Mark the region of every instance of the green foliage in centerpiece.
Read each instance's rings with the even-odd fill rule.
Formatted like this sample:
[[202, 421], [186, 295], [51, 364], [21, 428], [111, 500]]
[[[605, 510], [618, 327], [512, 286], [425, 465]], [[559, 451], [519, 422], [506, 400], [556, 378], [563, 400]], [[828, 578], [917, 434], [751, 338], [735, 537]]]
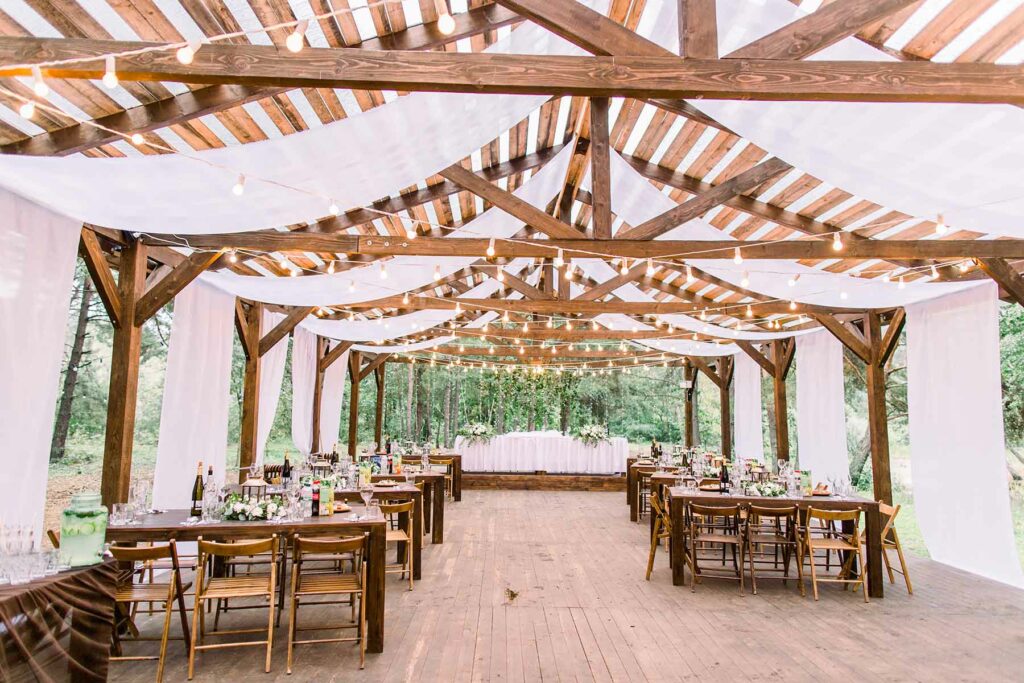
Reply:
[[466, 425], [460, 429], [458, 433], [471, 445], [480, 443], [485, 444], [491, 440], [494, 436], [495, 432], [492, 426], [488, 424], [479, 422]]
[[228, 495], [223, 508], [223, 519], [233, 521], [273, 521], [285, 517], [285, 505], [281, 496], [270, 496], [259, 499], [235, 493]]
[[756, 482], [751, 485], [751, 489], [759, 495], [765, 497], [778, 497], [783, 495], [786, 493], [786, 489], [779, 483], [771, 481], [765, 482]]
[[586, 425], [578, 430], [575, 436], [576, 439], [589, 446], [594, 447], [600, 443], [609, 440], [607, 428], [602, 425]]

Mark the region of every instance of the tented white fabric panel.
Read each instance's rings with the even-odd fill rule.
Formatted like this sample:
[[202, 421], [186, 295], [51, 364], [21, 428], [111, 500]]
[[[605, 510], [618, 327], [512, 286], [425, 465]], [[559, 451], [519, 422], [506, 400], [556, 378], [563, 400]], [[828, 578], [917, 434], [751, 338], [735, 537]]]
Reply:
[[175, 297], [171, 336], [169, 341], [153, 489], [153, 506], [159, 509], [185, 508], [190, 505], [190, 494], [197, 461], [203, 461], [204, 477], [209, 466], [213, 466], [215, 480], [219, 483], [226, 481], [225, 475], [235, 306], [235, 298], [201, 281], [194, 281]]
[[[333, 274], [318, 274], [301, 277], [264, 277], [239, 275], [226, 270], [205, 273], [200, 277], [238, 296], [249, 299], [285, 305], [340, 305], [373, 300], [402, 293], [434, 282], [435, 265], [443, 278], [469, 265], [478, 259], [471, 257], [399, 257], [386, 260], [388, 279], [381, 279], [381, 263], [354, 268]], [[514, 192], [517, 197], [542, 209], [556, 194], [564, 182], [566, 170], [572, 155], [571, 146], [566, 148]], [[522, 222], [496, 207], [491, 207], [458, 230], [451, 232], [447, 238], [510, 237], [521, 228]], [[435, 319], [431, 316], [448, 315], [443, 311], [417, 311], [425, 319]], [[356, 291], [348, 291], [351, 282]]]
[[734, 400], [734, 444], [736, 457], [764, 462], [764, 445], [762, 423], [761, 367], [745, 353], [739, 353], [734, 356], [733, 382]]
[[[386, 105], [319, 127], [281, 138], [220, 149], [185, 154], [105, 159], [36, 157], [9, 155], [0, 158], [0, 184], [63, 213], [89, 223], [152, 233], [217, 233], [269, 228], [314, 220], [326, 216], [331, 198], [343, 209], [365, 205], [400, 188], [411, 186], [482, 147], [519, 122], [549, 99], [543, 96], [412, 93]], [[491, 53], [568, 55], [585, 53], [540, 26], [526, 23], [485, 51]], [[246, 192], [239, 198], [230, 193], [238, 172], [247, 174]], [[603, 0], [588, 2], [602, 13], [608, 4]], [[301, 193], [260, 179], [302, 188]], [[416, 145], [409, 145], [409, 131], [416, 131]], [[125, 198], [146, 197], [145, 206]]]
[[1015, 546], [1010, 509], [1002, 411], [997, 286], [988, 282], [980, 288], [907, 307], [907, 360], [909, 421], [913, 491], [917, 519], [930, 554], [937, 561], [1007, 583], [1024, 587], [1024, 581]]
[[292, 437], [294, 445], [302, 455], [307, 455], [311, 452], [312, 441], [313, 399], [317, 368], [317, 346], [316, 335], [298, 326], [293, 333], [291, 364], [292, 390]]
[[[951, 226], [995, 234], [1024, 237], [1024, 226], [1018, 218], [1024, 213], [1024, 200], [1019, 189], [1020, 159], [1024, 157], [1024, 112], [1010, 105], [805, 102], [760, 102], [700, 100], [693, 104], [747, 139], [810, 174], [861, 197], [918, 217], [933, 217], [941, 211]], [[718, 0], [719, 51], [724, 55], [804, 15], [788, 0]], [[893, 61], [891, 57], [851, 36], [813, 56], [810, 60]], [[657, 10], [650, 8], [644, 18], [653, 26], [653, 39], [674, 51], [678, 45], [675, 1], [663, 0]]]
[[50, 446], [62, 365], [69, 304], [73, 286], [76, 255], [81, 225], [12, 193], [0, 190], [0, 354], [0, 377], [5, 388], [0, 393], [0, 467], [5, 476], [4, 494], [0, 498], [0, 521], [7, 524], [28, 524], [39, 534], [42, 528]]
[[801, 470], [810, 471], [815, 483], [850, 479], [846, 435], [843, 354], [842, 344], [830, 332], [820, 330], [797, 338], [795, 343], [797, 428], [798, 457]]
[[[344, 391], [347, 374], [350, 351], [348, 349], [328, 367], [324, 374], [320, 410], [319, 451], [324, 452], [334, 451], [338, 440], [341, 420]], [[331, 347], [336, 346], [338, 342], [334, 342]]]
[[[260, 358], [260, 374], [256, 453], [255, 462], [258, 466], [263, 463], [266, 446], [277, 411], [281, 390], [285, 365], [287, 359], [289, 342], [287, 336], [276, 344]], [[270, 332], [285, 316], [279, 313], [273, 313], [264, 311], [261, 323], [261, 337]]]

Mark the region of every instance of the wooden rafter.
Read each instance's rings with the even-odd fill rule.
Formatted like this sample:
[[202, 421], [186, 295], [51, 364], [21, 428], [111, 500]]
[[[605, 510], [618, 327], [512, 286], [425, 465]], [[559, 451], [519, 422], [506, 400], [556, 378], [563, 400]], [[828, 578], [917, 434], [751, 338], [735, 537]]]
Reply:
[[[258, 337], [250, 333], [249, 314], [243, 304], [241, 299], [236, 297], [234, 322], [238, 336], [247, 359], [251, 359], [259, 356], [258, 349]], [[258, 306], [262, 304], [254, 304]]]
[[79, 250], [96, 290], [112, 324], [116, 328], [121, 325], [121, 302], [117, 284], [95, 232], [87, 228], [83, 228], [81, 232]]
[[852, 328], [828, 314], [811, 313], [811, 317], [832, 333], [843, 345], [865, 362], [870, 362], [872, 350], [866, 340]]
[[629, 283], [634, 282], [645, 274], [647, 268], [646, 264], [641, 262], [635, 264], [628, 269], [626, 273], [620, 273], [597, 285], [586, 289], [571, 300], [573, 302], [592, 301], [596, 301], [613, 292], [620, 287]]
[[593, 198], [593, 232], [595, 238], [606, 240], [612, 237], [612, 214], [609, 130], [609, 98], [590, 98], [590, 131], [591, 179]]
[[383, 364], [391, 355], [390, 353], [379, 353], [366, 363], [359, 372], [359, 381], [363, 380], [371, 374], [377, 368]]
[[678, 0], [679, 43], [681, 56], [688, 58], [714, 59], [719, 57], [717, 33], [716, 0]]
[[222, 256], [220, 251], [197, 251], [175, 267], [141, 297], [137, 303], [135, 314], [135, 325], [141, 325], [169, 302], [190, 283]]
[[978, 260], [980, 268], [1005, 290], [1012, 299], [1020, 305], [1024, 305], [1024, 278], [1003, 259], [999, 258], [982, 258]]
[[674, 55], [659, 57], [569, 57], [546, 55], [387, 51], [376, 52], [354, 49], [308, 48], [297, 54], [284, 54], [277, 46], [205, 44], [189, 65], [180, 64], [170, 50], [142, 51], [161, 44], [105, 40], [0, 37], [0, 64], [15, 65], [0, 69], [0, 76], [30, 76], [33, 64], [61, 63], [44, 70], [51, 78], [96, 79], [103, 77], [103, 54], [119, 53], [118, 74], [123, 81], [157, 81], [285, 87], [384, 89], [502, 94], [575, 95], [588, 97], [693, 98], [760, 100], [878, 102], [947, 102], [1024, 104], [1024, 66], [975, 63], [896, 62], [888, 63], [819, 61], [785, 62], [774, 60], [683, 60]]
[[[520, 293], [527, 299], [553, 300], [554, 296], [531, 285], [516, 275], [503, 271], [502, 276], [504, 280], [503, 284]], [[474, 266], [473, 271], [484, 273], [488, 277], [497, 279], [496, 266]]]
[[789, 171], [793, 167], [777, 158], [770, 158], [756, 166], [673, 208], [634, 227], [619, 233], [618, 239], [636, 239], [641, 240], [652, 239], [674, 228], [702, 215], [729, 200]]
[[349, 349], [354, 345], [354, 342], [348, 341], [340, 341], [331, 350], [318, 360], [318, 371], [324, 372]]
[[770, 376], [774, 377], [776, 373], [774, 362], [751, 342], [744, 340], [736, 340], [735, 343], [765, 371]]
[[291, 333], [294, 328], [313, 311], [317, 307], [311, 306], [295, 307], [291, 312], [264, 336], [259, 341], [258, 347], [260, 356], [264, 355], [286, 336]]
[[893, 314], [889, 322], [887, 329], [881, 339], [879, 349], [879, 361], [882, 366], [886, 365], [897, 347], [902, 332], [906, 321], [906, 314], [905, 309], [899, 308]]

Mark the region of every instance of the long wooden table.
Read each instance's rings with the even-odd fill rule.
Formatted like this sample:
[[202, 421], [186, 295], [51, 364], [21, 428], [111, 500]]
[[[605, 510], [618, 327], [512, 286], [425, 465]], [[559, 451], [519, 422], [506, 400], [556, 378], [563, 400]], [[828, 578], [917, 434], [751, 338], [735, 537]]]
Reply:
[[[422, 564], [421, 560], [423, 540], [423, 495], [417, 487], [403, 482], [395, 486], [390, 487], [374, 486], [373, 499], [379, 501], [403, 501], [414, 500], [413, 519], [413, 576], [415, 580], [421, 579], [422, 571]], [[343, 500], [347, 502], [359, 501], [359, 505], [352, 509], [360, 511], [362, 502], [359, 491], [350, 489], [335, 489], [335, 500]], [[404, 527], [407, 522], [406, 514], [402, 513], [399, 517], [399, 523]], [[398, 551], [399, 559], [404, 551], [403, 544], [399, 544]]]
[[433, 459], [449, 459], [453, 461], [452, 484], [452, 495], [454, 501], [461, 501], [462, 485], [462, 458], [461, 454], [446, 452], [430, 456]]
[[671, 548], [672, 579], [674, 585], [684, 585], [684, 569], [686, 565], [684, 554], [685, 543], [682, 536], [685, 532], [685, 506], [690, 501], [703, 505], [751, 504], [763, 507], [788, 507], [794, 505], [803, 512], [810, 508], [833, 510], [863, 510], [865, 523], [868, 592], [872, 598], [883, 598], [881, 531], [879, 506], [877, 502], [863, 498], [830, 496], [825, 497], [807, 496], [796, 496], [766, 497], [699, 491], [689, 494], [683, 487], [669, 486], [667, 490], [672, 527]]
[[372, 520], [353, 520], [349, 514], [339, 514], [278, 523], [226, 521], [188, 525], [182, 524], [189, 516], [189, 510], [169, 510], [163, 513], [146, 515], [137, 518], [138, 523], [128, 526], [107, 526], [107, 540], [112, 542], [131, 543], [140, 542], [195, 541], [199, 538], [222, 541], [267, 538], [273, 534], [290, 538], [297, 534], [305, 536], [352, 536], [368, 532], [366, 613], [367, 625], [367, 651], [376, 653], [383, 652], [384, 635], [386, 541], [386, 523], [383, 517]]
[[[423, 516], [424, 531], [431, 534], [431, 542], [435, 544], [444, 544], [445, 481], [444, 473], [432, 471], [414, 472], [414, 482], [424, 484], [423, 501], [424, 518]], [[389, 479], [405, 479], [406, 474], [399, 475], [377, 474], [372, 476], [372, 481], [377, 482]]]

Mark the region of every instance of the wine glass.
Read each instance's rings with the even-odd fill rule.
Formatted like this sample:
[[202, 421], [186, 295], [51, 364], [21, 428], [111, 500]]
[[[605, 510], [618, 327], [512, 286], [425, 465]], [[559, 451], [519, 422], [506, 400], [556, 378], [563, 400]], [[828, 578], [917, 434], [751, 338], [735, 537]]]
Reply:
[[372, 499], [374, 491], [372, 484], [367, 483], [360, 486], [359, 493], [364, 505], [364, 519], [369, 519], [369, 504]]

